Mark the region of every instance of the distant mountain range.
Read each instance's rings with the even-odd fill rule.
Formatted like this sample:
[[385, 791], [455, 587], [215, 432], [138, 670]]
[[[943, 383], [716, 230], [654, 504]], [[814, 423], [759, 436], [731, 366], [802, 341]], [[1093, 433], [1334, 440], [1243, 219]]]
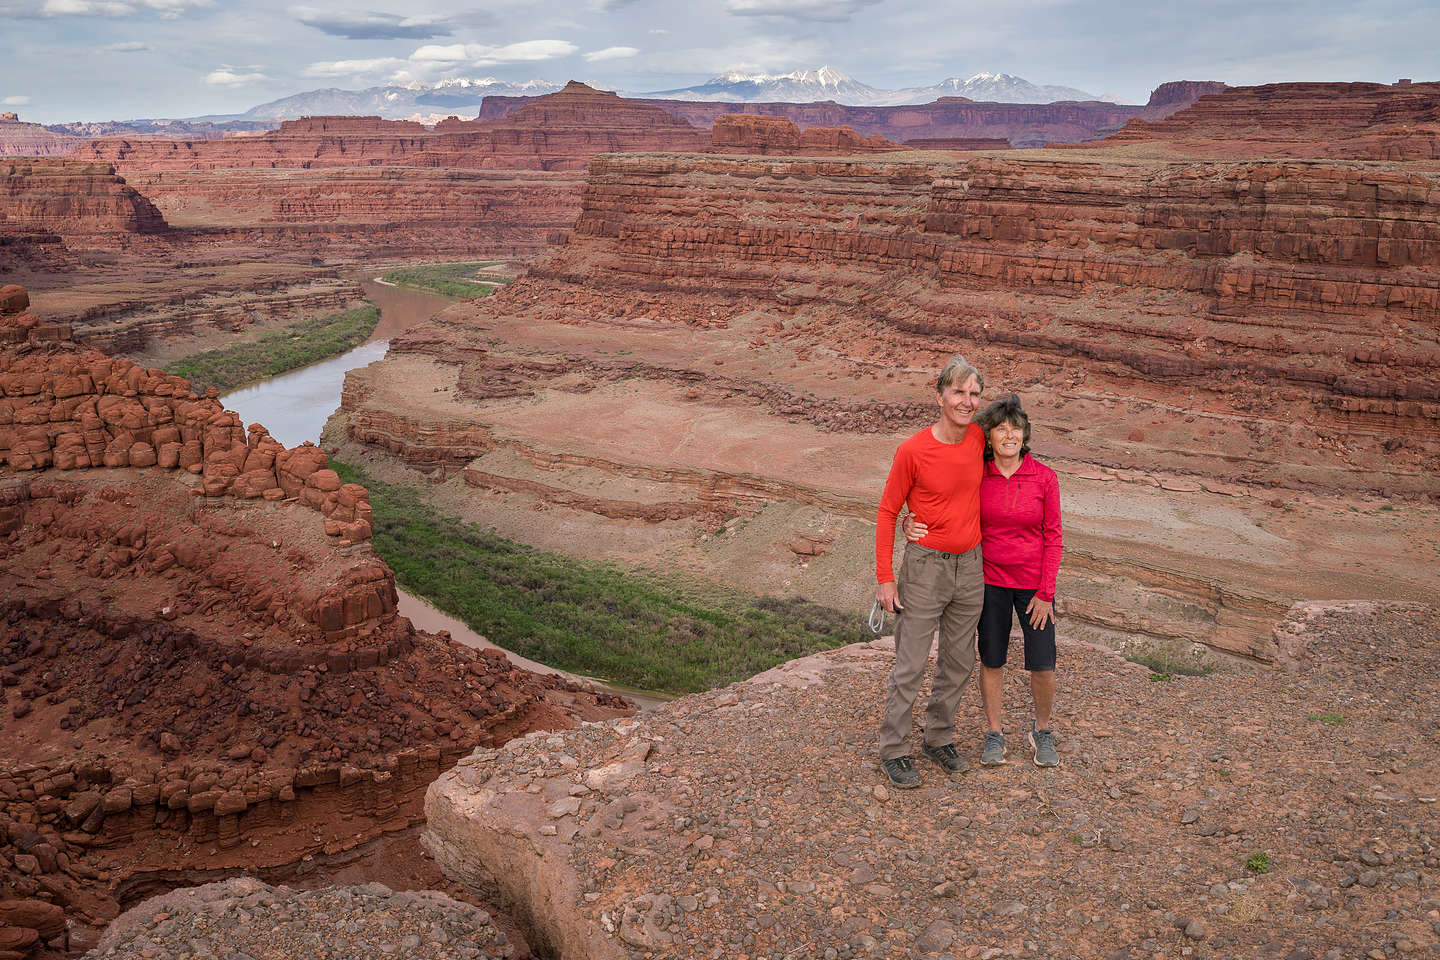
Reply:
[[[1089, 101], [1105, 99], [1072, 87], [1034, 84], [1009, 74], [979, 73], [965, 79], [949, 78], [931, 86], [888, 90], [870, 86], [826, 65], [816, 70], [799, 70], [784, 74], [753, 74], [731, 71], [692, 87], [658, 91], [619, 91], [623, 96], [701, 101], [755, 102], [811, 102], [828, 100], [850, 106], [883, 106], [932, 102], [941, 97], [966, 97], [973, 100], [1018, 103], [1046, 103], [1062, 100]], [[437, 120], [448, 114], [473, 115], [485, 96], [536, 96], [558, 91], [562, 85], [542, 79], [511, 83], [490, 77], [450, 79], [431, 84], [414, 82], [379, 86], [358, 90], [331, 88], [308, 91], [255, 106], [234, 118], [255, 121], [294, 119], [304, 116], [333, 115], [376, 115], [390, 119]]]
[[705, 101], [768, 102], [809, 102], [827, 100], [850, 106], [886, 106], [932, 102], [941, 97], [965, 97], [973, 100], [1016, 103], [1047, 103], [1057, 101], [1092, 101], [1106, 99], [1076, 88], [1036, 84], [1009, 74], [979, 73], [967, 78], [949, 78], [931, 86], [889, 90], [872, 87], [826, 65], [816, 70], [801, 70], [778, 75], [728, 72], [696, 86], [671, 90], [625, 94], [629, 96]]
[[296, 119], [303, 116], [339, 115], [378, 116], [389, 119], [424, 118], [474, 114], [486, 95], [537, 96], [558, 91], [563, 85], [542, 79], [508, 82], [488, 77], [448, 79], [432, 84], [414, 82], [379, 86], [356, 91], [331, 88], [308, 91], [258, 105], [237, 116], [249, 120]]

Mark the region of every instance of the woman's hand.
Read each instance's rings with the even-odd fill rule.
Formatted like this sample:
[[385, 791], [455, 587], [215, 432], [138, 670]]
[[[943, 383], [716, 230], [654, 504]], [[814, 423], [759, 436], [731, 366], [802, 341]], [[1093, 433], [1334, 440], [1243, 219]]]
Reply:
[[924, 538], [928, 533], [928, 526], [912, 515], [907, 515], [902, 523], [903, 530], [908, 541], [916, 542]]
[[1043, 629], [1046, 625], [1054, 620], [1052, 602], [1042, 600], [1036, 596], [1031, 599], [1025, 611], [1032, 629]]

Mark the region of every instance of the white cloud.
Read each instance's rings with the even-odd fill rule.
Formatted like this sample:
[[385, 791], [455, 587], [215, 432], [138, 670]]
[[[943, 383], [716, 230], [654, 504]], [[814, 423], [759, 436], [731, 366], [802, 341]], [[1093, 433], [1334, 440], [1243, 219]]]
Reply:
[[314, 77], [348, 77], [374, 73], [395, 69], [404, 65], [406, 61], [400, 58], [385, 57], [370, 59], [358, 59], [311, 63], [302, 70], [302, 75]]
[[615, 46], [588, 53], [583, 55], [584, 60], [591, 63], [629, 58], [635, 56], [640, 52], [638, 48], [627, 46]]
[[258, 72], [251, 72], [247, 73], [237, 72], [236, 68], [225, 66], [221, 67], [202, 78], [202, 82], [208, 85], [217, 86], [239, 87], [267, 80], [267, 76]]
[[21, 106], [28, 105], [31, 101], [31, 97], [23, 95], [14, 95], [0, 99], [0, 105], [11, 106]]
[[291, 11], [300, 22], [331, 35], [351, 39], [428, 39], [452, 34], [454, 30], [450, 20], [440, 17], [418, 16], [407, 17], [383, 12], [345, 12], [332, 14], [302, 5]]
[[120, 42], [107, 45], [101, 48], [104, 52], [138, 52], [149, 51], [151, 48], [149, 44], [137, 41], [132, 41], [128, 42]]
[[775, 16], [806, 20], [838, 22], [848, 20], [862, 7], [878, 2], [878, 0], [725, 0], [725, 8], [730, 13], [747, 16]]
[[534, 40], [514, 43], [502, 46], [476, 44], [425, 45], [415, 50], [410, 57], [411, 62], [447, 64], [467, 63], [473, 66], [489, 66], [514, 63], [537, 62], [568, 56], [580, 49], [570, 41], [550, 40]]
[[633, 4], [637, 0], [586, 0], [586, 8], [595, 12], [607, 12], [616, 8]]
[[37, 12], [38, 16], [47, 18], [68, 17], [105, 17], [118, 18], [135, 16], [144, 12], [156, 13], [163, 19], [175, 19], [192, 10], [213, 7], [216, 0], [44, 0]]

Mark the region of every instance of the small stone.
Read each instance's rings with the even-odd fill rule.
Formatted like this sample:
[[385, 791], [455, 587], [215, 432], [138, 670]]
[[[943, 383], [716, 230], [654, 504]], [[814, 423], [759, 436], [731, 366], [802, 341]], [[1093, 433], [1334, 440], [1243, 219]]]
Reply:
[[1202, 920], [1196, 918], [1188, 921], [1184, 928], [1184, 935], [1188, 938], [1194, 940], [1204, 940], [1208, 935], [1208, 929]]
[[556, 819], [577, 813], [580, 808], [581, 802], [577, 797], [564, 797], [552, 804], [547, 810], [548, 816]]
[[877, 784], [872, 787], [871, 793], [874, 798], [881, 801], [887, 801], [889, 798], [889, 790], [882, 784]]

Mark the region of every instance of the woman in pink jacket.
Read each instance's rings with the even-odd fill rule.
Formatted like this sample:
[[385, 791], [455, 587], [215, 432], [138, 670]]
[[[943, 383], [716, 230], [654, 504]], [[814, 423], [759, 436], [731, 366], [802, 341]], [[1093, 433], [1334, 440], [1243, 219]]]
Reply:
[[[1029, 672], [1036, 717], [1026, 735], [1036, 766], [1054, 766], [1060, 763], [1049, 725], [1055, 690], [1056, 648], [1053, 605], [1062, 549], [1062, 534], [1058, 480], [1055, 472], [1029, 455], [1030, 423], [1017, 395], [1012, 394], [983, 409], [974, 420], [986, 432], [987, 446], [980, 490], [980, 518], [985, 589], [984, 605], [979, 624], [980, 681], [987, 728], [980, 763], [991, 766], [1005, 764], [1006, 746], [1002, 727], [1003, 677], [1013, 619], [1018, 614], [1024, 638], [1024, 668]], [[905, 526], [908, 539], [923, 537], [927, 529], [917, 518]]]

